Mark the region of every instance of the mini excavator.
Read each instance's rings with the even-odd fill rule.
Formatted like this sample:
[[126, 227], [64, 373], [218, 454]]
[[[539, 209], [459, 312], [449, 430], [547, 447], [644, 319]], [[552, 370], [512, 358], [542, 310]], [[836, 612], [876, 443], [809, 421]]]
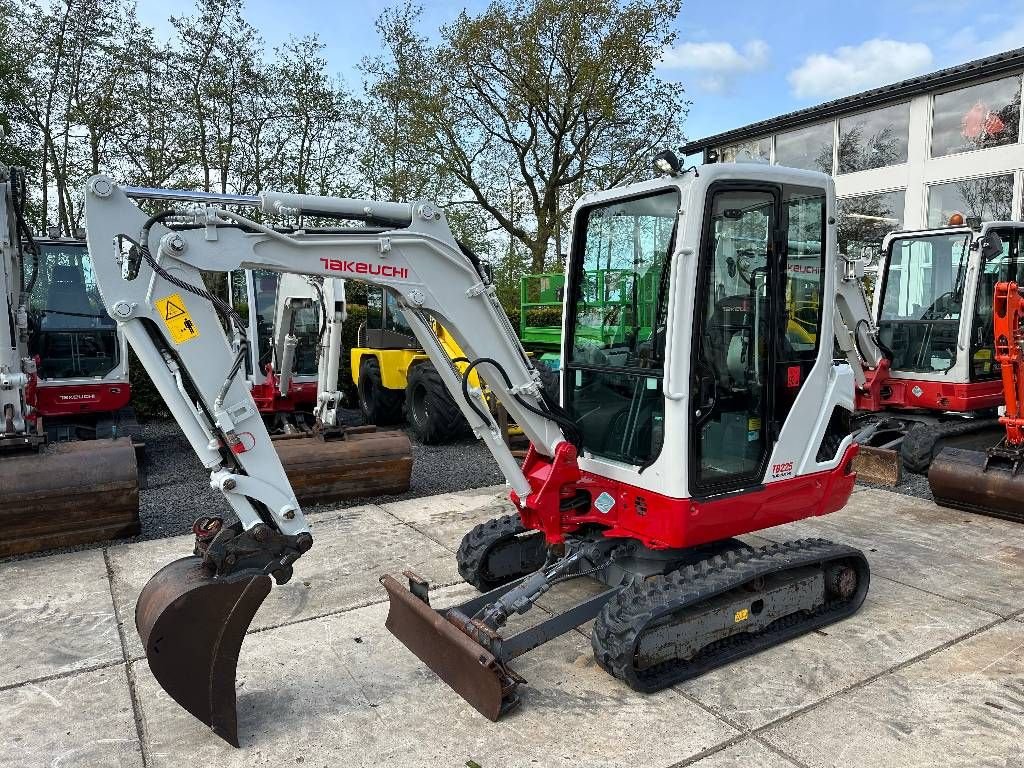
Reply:
[[[169, 695], [228, 742], [237, 745], [234, 674], [246, 629], [274, 582], [285, 583], [314, 541], [242, 375], [246, 330], [231, 308], [203, 287], [200, 270], [258, 269], [369, 281], [387, 288], [466, 418], [508, 480], [517, 512], [469, 530], [457, 553], [459, 572], [483, 593], [456, 606], [433, 607], [427, 582], [412, 573], [380, 577], [390, 600], [387, 628], [482, 715], [494, 721], [517, 705], [523, 680], [512, 667], [515, 658], [593, 618], [593, 653], [601, 667], [633, 689], [653, 692], [851, 615], [863, 603], [869, 584], [869, 565], [860, 550], [821, 539], [788, 541], [755, 550], [735, 536], [840, 510], [854, 489], [854, 374], [848, 361], [832, 359], [837, 284], [836, 207], [833, 181], [823, 174], [771, 166], [717, 165], [683, 170], [671, 151], [654, 158], [657, 178], [583, 196], [574, 207], [564, 312], [560, 397], [548, 397], [478, 258], [455, 240], [442, 211], [428, 202], [399, 203], [268, 192], [253, 197], [119, 186], [107, 176], [92, 177], [85, 191], [89, 243], [104, 301], [238, 520], [199, 520], [194, 552], [165, 566], [143, 587], [135, 619], [154, 676]], [[658, 286], [655, 313], [647, 322], [628, 306], [626, 326], [594, 308], [585, 275], [599, 267], [629, 270]], [[529, 611], [543, 593], [586, 575], [605, 584], [600, 593], [519, 633], [508, 632], [508, 618]], [[467, 382], [476, 370], [532, 444], [521, 464], [510, 453], [480, 391]], [[285, 231], [265, 224], [266, 217], [299, 215], [363, 222], [326, 231]], [[432, 318], [450, 331], [470, 362], [458, 372], [430, 330]], [[818, 312], [793, 333], [786, 309], [797, 290]], [[170, 300], [182, 310], [172, 318], [160, 310]], [[161, 200], [153, 214], [139, 206]], [[246, 206], [265, 216], [244, 216]]]

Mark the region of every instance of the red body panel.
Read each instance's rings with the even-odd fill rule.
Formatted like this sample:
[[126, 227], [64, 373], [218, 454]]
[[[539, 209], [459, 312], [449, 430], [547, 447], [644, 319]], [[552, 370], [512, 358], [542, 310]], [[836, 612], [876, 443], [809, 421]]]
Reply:
[[896, 409], [918, 409], [967, 412], [996, 407], [1003, 404], [1003, 387], [1001, 381], [997, 380], [963, 383], [942, 382], [896, 378], [889, 376], [889, 362], [884, 360], [876, 370], [865, 371], [867, 382], [865, 388], [857, 390], [855, 406], [857, 410], [874, 412]]
[[[857, 445], [850, 445], [836, 469], [766, 484], [755, 489], [705, 501], [672, 498], [579, 470], [575, 461], [575, 449], [563, 442], [552, 461], [539, 456], [531, 447], [522, 468], [534, 490], [520, 509], [521, 519], [528, 528], [542, 530], [548, 543], [561, 543], [566, 535], [587, 524], [597, 524], [606, 527], [605, 536], [637, 539], [651, 549], [691, 547], [810, 517], [831, 513], [843, 508], [852, 492], [856, 476], [852, 469], [852, 460], [859, 450]], [[578, 489], [589, 491], [592, 501], [605, 492], [616, 501], [607, 514], [600, 512], [592, 503], [588, 509], [560, 511], [559, 500], [574, 497]], [[510, 498], [519, 506], [517, 495], [513, 492]]]
[[73, 385], [39, 382], [34, 389], [35, 400], [32, 404], [43, 417], [71, 416], [92, 413], [105, 413], [117, 411], [128, 405], [131, 393], [130, 385], [126, 382], [107, 382], [92, 384]]
[[251, 392], [260, 413], [288, 413], [298, 410], [311, 410], [317, 400], [317, 382], [290, 382], [287, 396], [282, 397], [277, 390], [277, 378], [272, 369], [268, 369], [265, 383], [253, 385]]

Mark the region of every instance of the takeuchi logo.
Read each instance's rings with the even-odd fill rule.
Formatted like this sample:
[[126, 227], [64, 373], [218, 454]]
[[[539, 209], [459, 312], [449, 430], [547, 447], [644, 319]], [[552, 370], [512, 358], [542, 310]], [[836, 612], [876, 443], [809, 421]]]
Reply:
[[325, 270], [373, 276], [390, 277], [404, 279], [408, 277], [408, 268], [346, 260], [321, 258], [320, 260]]

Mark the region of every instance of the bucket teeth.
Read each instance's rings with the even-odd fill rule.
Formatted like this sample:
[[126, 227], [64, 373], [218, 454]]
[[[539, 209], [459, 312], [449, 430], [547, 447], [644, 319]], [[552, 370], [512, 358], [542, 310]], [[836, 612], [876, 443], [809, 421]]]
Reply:
[[236, 668], [240, 649], [249, 624], [271, 588], [270, 576], [252, 571], [216, 577], [200, 558], [192, 556], [173, 561], [155, 574], [143, 588], [136, 606], [136, 626], [144, 645], [147, 659], [156, 680], [175, 701], [233, 746], [238, 746], [235, 683]]

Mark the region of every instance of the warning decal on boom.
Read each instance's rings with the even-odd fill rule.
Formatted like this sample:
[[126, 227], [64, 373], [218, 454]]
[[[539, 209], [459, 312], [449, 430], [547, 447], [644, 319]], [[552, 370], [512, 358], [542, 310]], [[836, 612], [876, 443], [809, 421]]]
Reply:
[[154, 305], [167, 327], [173, 342], [178, 345], [198, 337], [199, 332], [188, 311], [180, 294], [176, 293], [161, 299], [155, 300]]

